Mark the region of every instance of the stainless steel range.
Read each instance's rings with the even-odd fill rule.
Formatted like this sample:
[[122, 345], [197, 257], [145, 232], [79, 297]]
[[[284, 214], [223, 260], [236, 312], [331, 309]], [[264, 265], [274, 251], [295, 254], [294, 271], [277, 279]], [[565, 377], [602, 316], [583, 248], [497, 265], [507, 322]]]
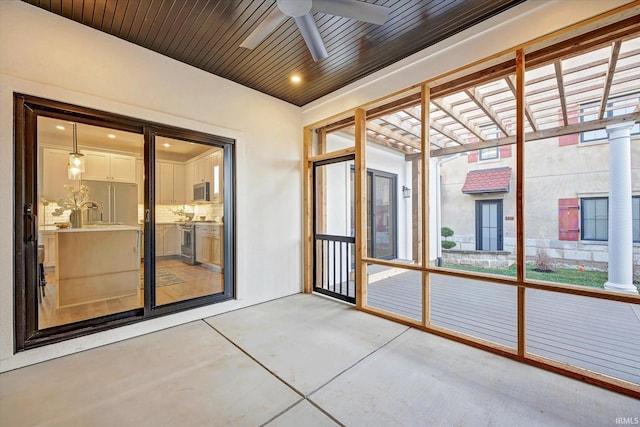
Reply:
[[195, 246], [195, 224], [189, 223], [183, 223], [178, 226], [178, 228], [180, 235], [180, 242], [181, 247], [180, 256], [182, 262], [192, 265], [195, 265], [196, 261], [195, 260], [196, 251]]

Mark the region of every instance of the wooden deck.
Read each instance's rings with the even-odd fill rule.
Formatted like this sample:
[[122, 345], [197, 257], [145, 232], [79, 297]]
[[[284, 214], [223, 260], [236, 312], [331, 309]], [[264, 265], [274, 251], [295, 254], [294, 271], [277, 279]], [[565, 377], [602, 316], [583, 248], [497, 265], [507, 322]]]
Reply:
[[[526, 294], [526, 310], [527, 320], [526, 331], [528, 352], [640, 385], [640, 306], [626, 303], [529, 289]], [[446, 328], [514, 348], [517, 344], [516, 287], [508, 286], [441, 275], [431, 275], [431, 323]], [[368, 305], [394, 313], [420, 320], [422, 311], [421, 302], [421, 272], [407, 271], [400, 274], [368, 283]]]

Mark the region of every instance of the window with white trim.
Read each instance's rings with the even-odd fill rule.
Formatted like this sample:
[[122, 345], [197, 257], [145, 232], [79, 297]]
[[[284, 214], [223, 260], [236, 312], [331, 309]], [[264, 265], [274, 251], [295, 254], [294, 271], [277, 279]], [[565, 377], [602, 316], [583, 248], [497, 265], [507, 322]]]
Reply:
[[[608, 241], [608, 197], [599, 197], [595, 198], [581, 198], [581, 240], [600, 241]], [[640, 196], [632, 196], [632, 238], [634, 243], [640, 243]]]
[[[605, 117], [613, 117], [628, 114], [634, 112], [638, 105], [640, 98], [636, 96], [631, 98], [627, 97], [620, 97], [615, 101], [608, 103], [605, 113]], [[580, 121], [585, 122], [593, 121], [598, 119], [600, 104], [585, 104], [581, 110]], [[606, 140], [608, 136], [606, 129], [599, 129], [597, 130], [582, 132], [580, 135], [580, 142], [583, 143], [602, 140]], [[636, 123], [631, 130], [631, 135], [640, 135], [640, 124]]]

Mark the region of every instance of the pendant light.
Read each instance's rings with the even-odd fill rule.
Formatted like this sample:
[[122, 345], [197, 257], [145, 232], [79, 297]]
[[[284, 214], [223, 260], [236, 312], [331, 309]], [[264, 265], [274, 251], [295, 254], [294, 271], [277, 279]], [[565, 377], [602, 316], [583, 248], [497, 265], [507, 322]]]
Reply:
[[68, 173], [68, 178], [74, 180], [80, 179], [80, 174], [85, 172], [85, 160], [83, 154], [79, 153], [77, 145], [77, 123], [73, 122], [73, 152], [69, 154]]

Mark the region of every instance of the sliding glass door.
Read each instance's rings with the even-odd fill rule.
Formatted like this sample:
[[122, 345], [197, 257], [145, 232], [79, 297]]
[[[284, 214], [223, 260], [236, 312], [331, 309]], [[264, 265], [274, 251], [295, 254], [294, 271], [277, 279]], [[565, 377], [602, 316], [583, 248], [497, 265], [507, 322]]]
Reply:
[[133, 322], [230, 299], [234, 296], [233, 190], [233, 140], [22, 95], [15, 95], [16, 122], [15, 265], [16, 349], [21, 350]]

